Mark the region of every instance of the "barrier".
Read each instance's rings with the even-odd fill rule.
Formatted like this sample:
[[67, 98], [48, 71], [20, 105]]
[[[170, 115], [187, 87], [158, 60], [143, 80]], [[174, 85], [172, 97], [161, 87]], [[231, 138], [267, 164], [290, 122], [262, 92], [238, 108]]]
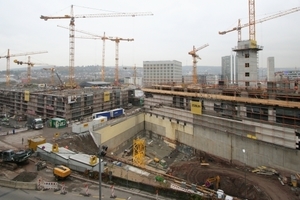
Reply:
[[44, 182], [43, 186], [45, 190], [46, 189], [58, 189], [58, 183], [56, 182]]
[[63, 181], [61, 188], [61, 192], [59, 193], [65, 195], [67, 193], [65, 189], [65, 185]]
[[88, 186], [88, 184], [85, 184], [85, 192], [81, 193], [83, 196], [90, 196]]
[[116, 198], [116, 196], [114, 192], [114, 185], [112, 185], [111, 188], [111, 194], [110, 198]]

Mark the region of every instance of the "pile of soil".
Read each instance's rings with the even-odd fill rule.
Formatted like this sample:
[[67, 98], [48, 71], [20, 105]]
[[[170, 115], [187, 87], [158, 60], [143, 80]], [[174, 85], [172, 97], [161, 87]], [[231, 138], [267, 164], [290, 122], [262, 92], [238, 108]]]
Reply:
[[23, 172], [21, 173], [13, 179], [13, 181], [28, 182], [30, 182], [34, 180], [34, 178], [35, 180], [38, 174], [37, 172]]

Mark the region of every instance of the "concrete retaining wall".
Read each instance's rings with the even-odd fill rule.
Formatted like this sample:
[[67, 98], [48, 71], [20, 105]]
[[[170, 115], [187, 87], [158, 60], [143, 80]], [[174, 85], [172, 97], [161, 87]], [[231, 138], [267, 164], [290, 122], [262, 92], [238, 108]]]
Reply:
[[13, 181], [4, 179], [0, 179], [0, 186], [12, 188], [20, 189], [35, 190], [36, 188], [36, 183], [32, 182], [25, 182]]
[[[256, 131], [255, 126], [250, 124], [239, 121], [204, 115], [194, 117], [194, 125], [188, 124], [185, 125], [180, 122], [158, 116], [158, 117], [149, 114], [145, 114], [145, 130], [149, 131], [172, 140], [185, 144], [194, 148], [224, 159], [230, 162], [245, 163], [251, 167], [255, 167], [263, 165], [276, 168], [295, 172], [299, 172], [300, 160], [300, 153], [298, 150], [277, 145], [273, 143], [261, 141], [246, 136]], [[243, 153], [242, 149], [246, 149], [246, 153]], [[291, 134], [290, 131], [285, 134]], [[216, 124], [220, 124], [217, 127]]]

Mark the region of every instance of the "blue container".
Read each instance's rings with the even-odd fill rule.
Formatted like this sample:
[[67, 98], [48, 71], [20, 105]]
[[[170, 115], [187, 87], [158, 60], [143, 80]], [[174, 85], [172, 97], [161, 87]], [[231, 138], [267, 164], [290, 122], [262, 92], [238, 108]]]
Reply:
[[116, 109], [110, 111], [110, 116], [111, 118], [115, 118], [120, 116], [124, 114], [124, 109], [123, 108], [120, 108]]

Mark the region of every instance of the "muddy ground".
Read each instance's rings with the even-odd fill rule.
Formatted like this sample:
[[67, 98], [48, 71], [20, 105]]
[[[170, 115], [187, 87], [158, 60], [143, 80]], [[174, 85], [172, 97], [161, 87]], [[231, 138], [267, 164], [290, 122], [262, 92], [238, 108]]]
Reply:
[[[206, 179], [211, 177], [220, 176], [220, 188], [225, 191], [225, 193], [233, 196], [250, 200], [296, 200], [300, 200], [300, 190], [293, 188], [287, 184], [283, 185], [279, 182], [277, 174], [269, 176], [265, 175], [259, 175], [251, 172], [252, 168], [230, 164], [215, 158], [209, 158], [209, 166], [200, 166], [199, 158], [195, 157], [194, 161], [188, 161], [173, 163], [170, 167], [169, 173], [171, 171], [173, 176], [184, 179], [189, 183], [200, 185], [204, 184]], [[57, 140], [60, 146], [68, 146], [69, 150], [74, 150], [91, 154], [97, 152], [97, 146], [91, 143], [92, 139], [89, 135], [82, 137], [75, 135], [66, 135]], [[288, 176], [286, 172], [281, 173]]]

